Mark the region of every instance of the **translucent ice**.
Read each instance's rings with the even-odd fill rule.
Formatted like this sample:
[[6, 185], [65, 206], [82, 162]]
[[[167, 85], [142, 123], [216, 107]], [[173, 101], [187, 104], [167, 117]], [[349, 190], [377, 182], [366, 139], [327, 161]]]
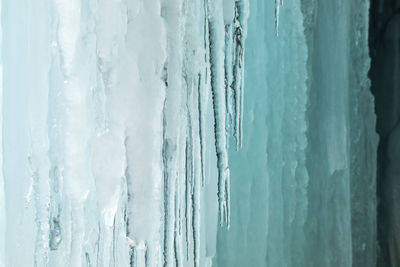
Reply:
[[373, 266], [375, 258], [375, 211], [374, 184], [376, 137], [373, 130], [375, 121], [366, 73], [369, 65], [366, 38], [368, 3], [364, 0], [345, 1], [299, 0], [222, 0], [47, 0], [32, 2], [21, 0], [1, 0], [1, 19], [0, 96], [1, 100], [0, 123], [0, 266], [284, 266]]
[[230, 151], [231, 188], [231, 222], [229, 230], [219, 228], [215, 264], [222, 266], [375, 266], [376, 258], [375, 164], [377, 137], [374, 131], [375, 119], [367, 74], [369, 63], [367, 41], [368, 1], [350, 1], [286, 0], [282, 6], [280, 1], [250, 1], [250, 13], [246, 46], [245, 85], [243, 149], [238, 152]]

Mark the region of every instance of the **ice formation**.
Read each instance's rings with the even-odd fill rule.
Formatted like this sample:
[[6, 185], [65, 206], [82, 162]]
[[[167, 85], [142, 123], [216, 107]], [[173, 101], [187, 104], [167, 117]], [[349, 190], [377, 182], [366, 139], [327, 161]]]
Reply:
[[1, 0], [1, 51], [0, 174], [0, 266], [274, 266], [373, 266], [376, 258], [375, 185], [375, 159], [377, 138], [374, 132], [375, 120], [367, 75], [369, 64], [367, 44], [368, 1], [280, 0], [47, 0], [41, 1]]

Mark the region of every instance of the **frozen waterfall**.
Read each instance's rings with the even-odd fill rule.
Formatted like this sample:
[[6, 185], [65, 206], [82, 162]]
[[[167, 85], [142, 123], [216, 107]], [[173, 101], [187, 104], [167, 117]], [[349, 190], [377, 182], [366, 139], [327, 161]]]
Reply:
[[368, 21], [369, 0], [40, 0], [1, 0], [0, 116], [0, 267], [114, 266], [119, 267], [187, 266], [202, 267], [310, 267], [373, 267], [376, 262], [376, 154], [378, 139], [376, 134], [373, 98], [369, 90]]

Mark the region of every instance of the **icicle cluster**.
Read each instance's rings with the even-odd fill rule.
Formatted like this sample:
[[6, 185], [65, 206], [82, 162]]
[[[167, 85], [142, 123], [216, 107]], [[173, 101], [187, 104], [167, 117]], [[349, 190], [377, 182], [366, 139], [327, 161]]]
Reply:
[[0, 266], [79, 266], [150, 267], [193, 266], [197, 267], [290, 266], [374, 266], [376, 255], [375, 171], [376, 137], [374, 130], [375, 119], [367, 75], [368, 65], [367, 33], [368, 0], [284, 0], [250, 0], [211, 0], [1, 0], [0, 116]]
[[[204, 229], [217, 226], [217, 218], [229, 227], [230, 178], [228, 161], [229, 132], [235, 137], [237, 149], [241, 147], [242, 133], [244, 58], [248, 0], [211, 1], [207, 0], [133, 0], [46, 0], [34, 5], [21, 0], [3, 0], [2, 26], [4, 39], [2, 63], [4, 67], [2, 129], [5, 142], [2, 155], [4, 164], [0, 200], [6, 206], [0, 206], [0, 238], [9, 245], [1, 247], [0, 266], [30, 266], [33, 260], [36, 266], [57, 266], [61, 262], [67, 266], [209, 266], [215, 251], [216, 227], [210, 236]], [[17, 248], [31, 257], [11, 257]]]

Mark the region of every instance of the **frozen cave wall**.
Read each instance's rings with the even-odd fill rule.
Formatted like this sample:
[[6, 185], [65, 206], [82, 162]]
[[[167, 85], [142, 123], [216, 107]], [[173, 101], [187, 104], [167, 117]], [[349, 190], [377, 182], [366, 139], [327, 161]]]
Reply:
[[373, 102], [367, 77], [369, 62], [367, 42], [369, 1], [363, 0], [284, 0], [46, 0], [34, 2], [23, 0], [1, 0], [1, 59], [0, 210], [0, 266], [274, 266], [374, 266], [376, 259], [376, 231], [375, 164], [377, 140]]

